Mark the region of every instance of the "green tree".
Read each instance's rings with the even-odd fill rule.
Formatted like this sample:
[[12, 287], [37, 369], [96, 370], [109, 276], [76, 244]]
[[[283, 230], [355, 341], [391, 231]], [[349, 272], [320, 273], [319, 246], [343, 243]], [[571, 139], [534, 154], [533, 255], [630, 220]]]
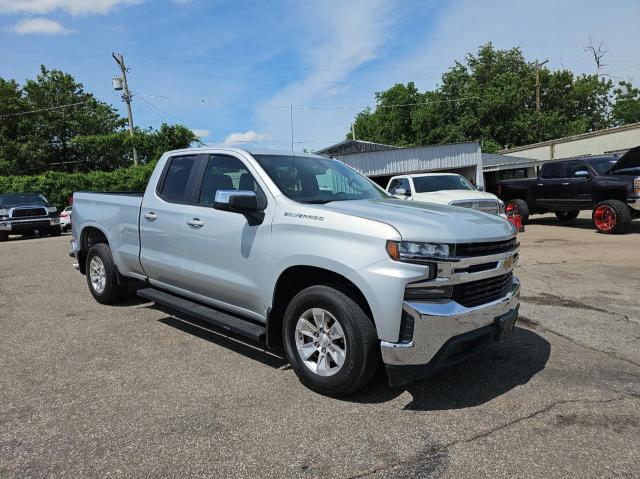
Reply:
[[22, 88], [13, 80], [0, 79], [0, 175], [30, 175], [52, 170], [69, 171], [112, 170], [132, 165], [132, 141], [134, 141], [144, 164], [157, 159], [166, 150], [188, 147], [196, 138], [192, 131], [181, 125], [162, 125], [158, 130], [146, 129], [136, 129], [133, 140], [125, 128], [126, 122], [112, 106], [98, 100], [70, 75], [58, 70], [48, 70], [43, 65], [36, 79], [26, 81]]
[[631, 123], [640, 122], [640, 89], [634, 87], [631, 83], [622, 81], [614, 91], [615, 99], [612, 111], [614, 122], [619, 125]]
[[[441, 83], [435, 90], [419, 93], [411, 82], [406, 86], [396, 84], [388, 90], [376, 94], [377, 105], [375, 110], [367, 109], [356, 116], [357, 138], [401, 146], [432, 144], [477, 140], [482, 142], [484, 151], [494, 151], [506, 146], [515, 146], [608, 127], [614, 124], [612, 116], [612, 83], [595, 75], [576, 76], [568, 70], [552, 71], [543, 67], [540, 72], [541, 86], [541, 110], [537, 110], [535, 100], [535, 65], [526, 60], [520, 49], [498, 50], [489, 43], [479, 47], [477, 54], [468, 54], [463, 62], [455, 62], [454, 66], [443, 74]], [[414, 103], [407, 107], [392, 107], [399, 103]]]

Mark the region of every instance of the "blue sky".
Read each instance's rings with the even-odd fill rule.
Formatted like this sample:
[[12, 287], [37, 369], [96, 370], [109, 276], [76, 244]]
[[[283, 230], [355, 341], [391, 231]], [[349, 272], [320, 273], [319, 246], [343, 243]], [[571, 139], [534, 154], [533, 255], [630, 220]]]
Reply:
[[502, 49], [520, 45], [528, 58], [550, 59], [551, 68], [564, 66], [578, 72], [593, 72], [596, 67], [584, 48], [590, 37], [596, 42], [605, 41], [610, 51], [605, 58], [604, 72], [614, 78], [640, 82], [640, 59], [637, 32], [640, 4], [637, 0], [597, 1], [508, 0], [482, 1], [398, 1], [380, 0], [306, 1], [104, 0], [0, 0], [0, 76], [21, 82], [36, 75], [40, 64], [70, 72], [89, 90], [124, 113], [123, 103], [111, 88], [111, 80], [118, 72], [110, 52], [122, 52], [130, 69], [129, 84], [135, 95], [133, 106], [135, 125], [156, 127], [162, 122], [186, 124], [210, 143], [235, 144], [248, 141], [253, 145], [289, 149], [291, 140], [290, 105], [293, 105], [293, 135], [296, 149], [317, 149], [342, 140], [356, 112], [374, 103], [374, 93], [400, 82], [415, 81], [420, 89], [433, 88], [451, 63], [489, 40]]

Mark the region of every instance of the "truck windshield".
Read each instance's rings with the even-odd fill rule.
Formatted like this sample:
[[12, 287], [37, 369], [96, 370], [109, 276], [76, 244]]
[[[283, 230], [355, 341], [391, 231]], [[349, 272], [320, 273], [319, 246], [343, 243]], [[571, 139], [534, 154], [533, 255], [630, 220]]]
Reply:
[[611, 158], [603, 158], [590, 161], [590, 165], [601, 175], [603, 175], [607, 173], [611, 167], [617, 163], [618, 159], [613, 157]]
[[303, 203], [316, 203], [321, 204], [335, 201], [392, 198], [369, 179], [337, 160], [306, 156], [255, 154], [254, 157], [284, 195], [295, 201]]
[[0, 195], [0, 207], [13, 207], [23, 205], [39, 205], [46, 206], [49, 204], [48, 201], [44, 195], [35, 193], [23, 193], [19, 194], [12, 194]]
[[459, 175], [437, 175], [433, 176], [412, 177], [414, 184], [416, 193], [423, 193], [440, 191], [445, 190], [475, 190], [475, 187], [468, 182], [465, 178]]

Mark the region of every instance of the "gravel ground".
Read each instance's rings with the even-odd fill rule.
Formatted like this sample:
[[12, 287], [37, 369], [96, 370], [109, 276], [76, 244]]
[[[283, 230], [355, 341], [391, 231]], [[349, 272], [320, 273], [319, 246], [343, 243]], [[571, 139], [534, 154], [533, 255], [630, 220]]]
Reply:
[[83, 277], [72, 269], [67, 253], [69, 237], [14, 240], [0, 245], [0, 477], [249, 477], [395, 477], [640, 477], [640, 306], [637, 301], [640, 221], [635, 223], [633, 233], [619, 237], [595, 234], [586, 215], [569, 228], [546, 216], [535, 219], [520, 238], [522, 245], [518, 274], [523, 284], [522, 317], [514, 335], [473, 360], [403, 389], [388, 389], [381, 373], [368, 388], [345, 400], [328, 399], [303, 388], [284, 361], [256, 347], [184, 318], [176, 318], [148, 303], [133, 301], [121, 306], [102, 306], [92, 300]]

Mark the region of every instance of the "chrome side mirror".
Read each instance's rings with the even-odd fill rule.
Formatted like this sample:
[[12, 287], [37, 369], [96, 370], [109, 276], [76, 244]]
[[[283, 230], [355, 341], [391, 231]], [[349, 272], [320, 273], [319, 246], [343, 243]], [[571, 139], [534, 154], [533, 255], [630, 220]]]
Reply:
[[246, 217], [251, 226], [261, 224], [264, 219], [264, 213], [259, 207], [257, 195], [255, 191], [219, 190], [216, 193], [214, 203], [214, 209], [242, 214]]

